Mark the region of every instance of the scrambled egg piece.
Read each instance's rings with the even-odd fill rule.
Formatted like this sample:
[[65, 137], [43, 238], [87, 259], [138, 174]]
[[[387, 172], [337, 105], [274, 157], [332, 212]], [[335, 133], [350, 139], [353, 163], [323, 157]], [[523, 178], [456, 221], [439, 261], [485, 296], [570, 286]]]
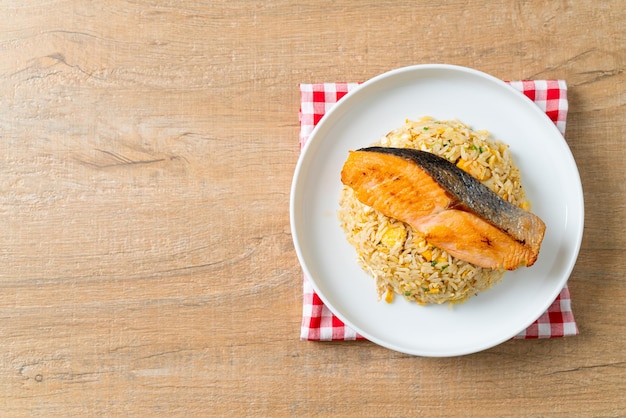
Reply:
[[394, 299], [394, 293], [392, 289], [391, 288], [387, 288], [385, 295], [385, 301], [388, 303], [392, 303]]
[[387, 229], [381, 238], [381, 243], [387, 247], [392, 248], [399, 244], [403, 244], [407, 237], [407, 232], [405, 228], [401, 225], [395, 227]]

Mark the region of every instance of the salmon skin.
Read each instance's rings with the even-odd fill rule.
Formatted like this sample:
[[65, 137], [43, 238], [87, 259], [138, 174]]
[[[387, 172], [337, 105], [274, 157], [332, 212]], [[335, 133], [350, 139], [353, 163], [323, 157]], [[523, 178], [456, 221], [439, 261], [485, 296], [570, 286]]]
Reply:
[[479, 181], [444, 158], [428, 152], [406, 148], [367, 147], [351, 152], [341, 171], [342, 182], [354, 190], [359, 201], [380, 211], [385, 215], [407, 223], [424, 235], [428, 242], [467, 262], [486, 268], [513, 270], [521, 266], [532, 266], [537, 259], [545, 231], [545, 225], [539, 217], [506, 201]]

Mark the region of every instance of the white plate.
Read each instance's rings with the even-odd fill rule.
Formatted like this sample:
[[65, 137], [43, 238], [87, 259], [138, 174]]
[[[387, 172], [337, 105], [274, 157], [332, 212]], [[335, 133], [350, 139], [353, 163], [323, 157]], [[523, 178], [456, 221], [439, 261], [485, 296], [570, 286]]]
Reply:
[[[584, 216], [583, 193], [576, 164], [564, 139], [553, 123], [532, 101], [500, 80], [476, 70], [448, 65], [420, 65], [399, 69], [377, 76], [346, 96], [329, 111], [315, 128], [299, 159], [292, 184], [290, 208], [292, 235], [299, 260], [314, 289], [327, 306], [346, 324], [371, 341], [393, 350], [419, 356], [453, 356], [477, 352], [494, 346], [511, 338], [534, 322], [551, 304], [566, 282], [576, 261], [582, 237]], [[476, 130], [488, 129], [494, 137], [510, 145], [513, 157], [521, 171], [522, 181], [535, 213], [543, 219], [548, 228], [535, 266], [505, 273], [501, 283], [459, 305], [420, 306], [397, 296], [391, 305], [377, 300], [374, 280], [358, 266], [354, 250], [347, 241], [337, 219], [338, 201], [341, 187], [340, 172], [349, 151], [371, 144], [392, 129], [401, 126], [407, 118], [413, 119], [427, 114], [439, 119], [458, 119]]]

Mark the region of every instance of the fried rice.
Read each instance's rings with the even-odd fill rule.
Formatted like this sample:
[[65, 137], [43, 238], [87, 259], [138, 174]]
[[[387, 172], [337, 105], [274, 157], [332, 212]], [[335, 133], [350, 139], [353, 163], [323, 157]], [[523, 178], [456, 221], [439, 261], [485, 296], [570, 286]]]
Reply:
[[[459, 303], [499, 282], [502, 278], [503, 271], [479, 267], [456, 258], [427, 242], [424, 236], [407, 224], [386, 216], [374, 209], [359, 202], [351, 188], [343, 186], [340, 199], [339, 220], [349, 242], [356, 249], [358, 261], [362, 268], [374, 278], [379, 298], [391, 302], [395, 294], [420, 304]], [[404, 125], [390, 132], [372, 145], [376, 146], [419, 149], [444, 157], [476, 178], [504, 199], [527, 210], [529, 206], [521, 183], [519, 170], [513, 163], [508, 146], [492, 138], [487, 130], [474, 131], [468, 126], [456, 120], [437, 120], [427, 116], [415, 120], [406, 120]]]

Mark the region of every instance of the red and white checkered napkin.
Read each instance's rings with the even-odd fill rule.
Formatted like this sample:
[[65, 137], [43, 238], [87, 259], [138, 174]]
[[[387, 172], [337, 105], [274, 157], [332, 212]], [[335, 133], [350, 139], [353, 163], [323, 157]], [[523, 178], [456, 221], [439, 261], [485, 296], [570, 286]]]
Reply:
[[[326, 307], [305, 276], [303, 284], [303, 318], [301, 328], [301, 340], [316, 341], [356, 340], [364, 338], [348, 327]], [[300, 131], [300, 146], [304, 146], [314, 127], [329, 109], [348, 92], [358, 87], [360, 83], [320, 83], [316, 84], [301, 84]], [[524, 81], [508, 81], [510, 85], [523, 93], [532, 100], [550, 117], [563, 135], [565, 130], [568, 107], [566, 82], [562, 80], [526, 80]], [[550, 338], [577, 335], [578, 329], [571, 308], [570, 294], [566, 284], [547, 311], [525, 330], [514, 337], [520, 339]]]

